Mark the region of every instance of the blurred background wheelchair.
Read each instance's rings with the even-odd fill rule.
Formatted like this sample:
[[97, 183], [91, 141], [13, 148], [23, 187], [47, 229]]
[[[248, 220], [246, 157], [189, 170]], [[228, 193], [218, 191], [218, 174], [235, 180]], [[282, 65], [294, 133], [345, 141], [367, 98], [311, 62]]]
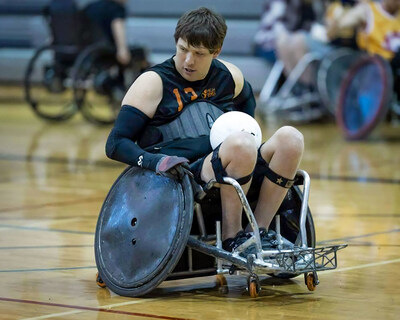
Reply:
[[338, 92], [338, 98], [336, 104], [336, 121], [346, 138], [350, 140], [354, 140], [367, 138], [376, 127], [383, 121], [391, 121], [393, 125], [398, 125], [400, 117], [399, 96], [398, 85], [399, 77], [388, 61], [377, 55], [370, 55], [364, 54], [351, 65], [341, 82]]
[[[344, 136], [348, 139], [365, 139], [383, 119], [389, 119], [396, 125], [400, 116], [400, 109], [398, 99], [398, 78], [388, 61], [377, 55], [372, 55], [365, 52], [342, 47], [331, 51], [324, 55], [314, 52], [306, 53], [287, 77], [283, 77], [283, 63], [278, 60], [273, 66], [260, 94], [261, 114], [266, 119], [283, 119], [293, 122], [308, 122], [326, 118], [335, 119]], [[306, 71], [310, 67], [316, 81], [313, 85], [306, 88], [300, 82], [301, 77]]]
[[[348, 48], [340, 48], [323, 55], [317, 52], [310, 52], [304, 55], [287, 77], [283, 76], [283, 71], [284, 67], [282, 61], [277, 60], [273, 66], [260, 94], [261, 113], [265, 118], [272, 117], [283, 118], [290, 121], [297, 122], [308, 122], [320, 119], [325, 116], [334, 116], [336, 112], [337, 94], [339, 88], [342, 80], [351, 64], [359, 58], [360, 53]], [[299, 80], [309, 67], [314, 74], [315, 84], [305, 87]]]
[[106, 40], [99, 27], [90, 20], [83, 10], [79, 10], [73, 0], [52, 0], [45, 9], [44, 14], [48, 22], [52, 38], [49, 43], [38, 48], [30, 60], [27, 67], [24, 80], [25, 99], [39, 117], [52, 121], [65, 121], [80, 111], [85, 119], [96, 124], [108, 124], [113, 123], [118, 112], [128, 84], [132, 82], [148, 64], [145, 49], [140, 47], [130, 48], [131, 54], [131, 61], [129, 65], [123, 66], [116, 60], [116, 48]]

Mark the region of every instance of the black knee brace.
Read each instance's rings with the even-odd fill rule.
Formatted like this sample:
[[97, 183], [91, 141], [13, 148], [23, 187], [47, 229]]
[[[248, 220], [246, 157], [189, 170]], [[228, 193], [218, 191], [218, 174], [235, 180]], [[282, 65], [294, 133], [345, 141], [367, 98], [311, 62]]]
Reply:
[[[221, 159], [219, 157], [219, 152], [220, 144], [218, 147], [214, 149], [212, 156], [211, 162], [215, 177], [217, 182], [221, 184], [228, 184], [222, 179], [228, 175], [222, 165]], [[253, 173], [252, 173], [248, 175], [247, 176], [236, 179], [235, 180], [241, 185], [243, 185], [247, 183], [251, 180]]]

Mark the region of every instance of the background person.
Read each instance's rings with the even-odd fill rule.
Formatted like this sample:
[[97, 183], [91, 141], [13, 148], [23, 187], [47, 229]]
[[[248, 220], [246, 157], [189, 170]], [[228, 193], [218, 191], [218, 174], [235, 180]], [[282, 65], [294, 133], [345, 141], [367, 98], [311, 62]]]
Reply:
[[259, 26], [254, 38], [255, 48], [255, 55], [265, 58], [268, 61], [272, 63], [276, 61], [276, 48], [277, 42], [281, 37], [285, 37], [286, 34], [301, 30], [309, 31], [312, 25], [312, 24], [316, 19], [316, 14], [314, 11], [311, 1], [303, 0], [268, 0], [264, 2], [264, 7]]
[[123, 65], [129, 64], [131, 60], [131, 54], [126, 39], [126, 31], [125, 27], [126, 11], [125, 4], [128, 0], [99, 0], [95, 1], [91, 0], [76, 0], [80, 9], [82, 9], [85, 15], [88, 17], [90, 21], [97, 25], [105, 40], [116, 48], [116, 60]]

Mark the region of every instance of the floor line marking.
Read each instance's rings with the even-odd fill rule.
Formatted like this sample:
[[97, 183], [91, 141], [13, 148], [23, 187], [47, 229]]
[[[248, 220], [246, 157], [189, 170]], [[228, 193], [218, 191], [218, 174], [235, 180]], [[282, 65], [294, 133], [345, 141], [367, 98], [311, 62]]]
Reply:
[[396, 259], [383, 261], [372, 263], [365, 264], [361, 265], [336, 269], [323, 271], [322, 274], [334, 273], [336, 272], [351, 271], [353, 270], [366, 268], [379, 266], [389, 264], [396, 263], [400, 263], [400, 258], [398, 259]]
[[93, 244], [89, 244], [91, 245], [52, 245], [32, 246], [0, 246], [0, 250], [6, 250], [33, 249], [58, 249], [63, 248], [61, 249], [76, 248], [84, 248], [93, 247]]
[[319, 245], [325, 244], [338, 241], [344, 241], [348, 240], [357, 239], [361, 238], [370, 237], [383, 234], [395, 233], [400, 232], [400, 229], [398, 228], [394, 229], [392, 229], [385, 231], [370, 233], [362, 235], [348, 237], [342, 238], [333, 239], [321, 241], [318, 242]]
[[70, 270], [89, 269], [93, 269], [97, 267], [95, 266], [86, 266], [82, 267], [69, 267], [51, 268], [47, 268], [27, 269], [10, 269], [0, 270], [0, 273], [4, 273], [23, 272], [34, 272], [53, 271], [63, 271]]
[[311, 179], [320, 180], [336, 181], [347, 182], [368, 183], [394, 184], [400, 184], [400, 180], [399, 179], [379, 178], [369, 177], [361, 176], [363, 177], [353, 176], [345, 176], [323, 175], [319, 174], [309, 173]]
[[110, 309], [113, 307], [132, 304], [144, 302], [151, 301], [151, 299], [146, 299], [131, 301], [115, 304], [103, 306], [95, 307], [90, 307], [75, 305], [62, 304], [45, 302], [30, 300], [16, 299], [10, 298], [0, 297], [0, 301], [12, 302], [39, 305], [55, 307], [67, 308], [72, 309], [78, 309], [76, 311], [80, 310], [85, 311], [103, 312], [107, 313], [120, 314], [134, 316], [144, 317], [156, 319], [175, 320], [191, 320], [191, 319], [175, 317], [159, 315], [142, 313], [136, 312], [132, 312], [120, 310], [116, 310]]
[[89, 235], [93, 235], [96, 233], [92, 232], [81, 231], [71, 230], [55, 229], [49, 228], [35, 227], [12, 225], [4, 224], [0, 224], [0, 228], [19, 229], [23, 230], [36, 231], [43, 231], [54, 232], [67, 233], [76, 234]]
[[[86, 312], [89, 310], [75, 310], [71, 311], [59, 313], [55, 313], [36, 317], [26, 318], [20, 320], [38, 320], [69, 315]], [[109, 305], [99, 306], [99, 308], [104, 309], [111, 309], [111, 308], [123, 306], [136, 304], [150, 302], [160, 300], [163, 298], [154, 298], [152, 299], [145, 299], [120, 303], [113, 304]]]
[[86, 310], [73, 310], [75, 311], [70, 311], [66, 312], [49, 314], [49, 315], [40, 316], [36, 317], [26, 318], [20, 319], [23, 320], [35, 320], [52, 318], [65, 316], [75, 314], [86, 312], [88, 311]]

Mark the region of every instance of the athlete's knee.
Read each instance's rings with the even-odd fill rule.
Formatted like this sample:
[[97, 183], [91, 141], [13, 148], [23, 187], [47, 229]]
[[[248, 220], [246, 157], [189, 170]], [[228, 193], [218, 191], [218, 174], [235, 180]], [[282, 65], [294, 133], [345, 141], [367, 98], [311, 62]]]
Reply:
[[277, 130], [275, 134], [276, 136], [278, 148], [282, 151], [286, 153], [288, 157], [299, 157], [303, 154], [304, 148], [304, 139], [303, 135], [300, 131], [293, 127], [289, 126], [284, 126]]
[[[213, 151], [211, 159], [211, 165], [217, 182], [225, 184], [223, 177], [231, 177], [236, 179], [239, 184], [245, 184], [250, 181], [257, 159], [257, 146], [254, 137], [247, 133], [241, 132], [243, 133], [236, 133], [231, 135], [219, 146]], [[202, 172], [202, 176], [207, 177], [207, 171]]]
[[238, 132], [231, 135], [226, 139], [221, 147], [224, 151], [224, 154], [232, 161], [240, 163], [254, 163], [257, 159], [257, 147], [256, 142], [253, 136], [246, 132]]

